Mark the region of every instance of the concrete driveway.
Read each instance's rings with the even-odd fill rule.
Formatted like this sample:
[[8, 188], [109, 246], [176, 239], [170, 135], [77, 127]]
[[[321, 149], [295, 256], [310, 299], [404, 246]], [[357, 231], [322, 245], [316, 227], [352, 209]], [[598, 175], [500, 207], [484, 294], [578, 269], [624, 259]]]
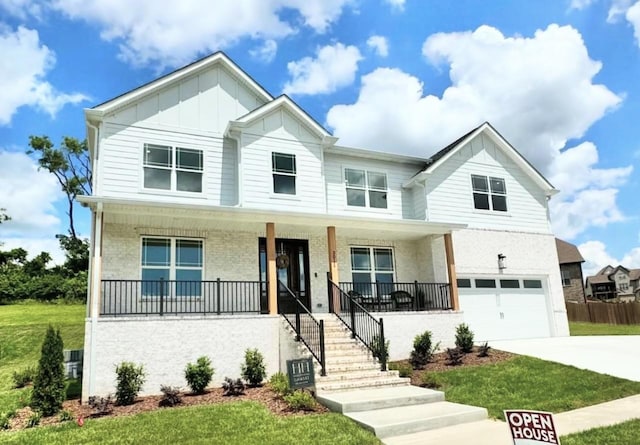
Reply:
[[574, 337], [560, 337], [537, 339], [490, 341], [489, 344], [492, 348], [535, 357], [601, 373], [640, 382], [640, 336], [576, 336]]

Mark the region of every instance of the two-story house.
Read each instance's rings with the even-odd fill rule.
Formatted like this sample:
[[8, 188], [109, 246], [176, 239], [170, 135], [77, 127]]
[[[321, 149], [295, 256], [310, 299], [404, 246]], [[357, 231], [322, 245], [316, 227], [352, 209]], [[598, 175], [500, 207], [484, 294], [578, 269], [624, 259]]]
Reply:
[[586, 291], [587, 297], [594, 299], [603, 300], [619, 299], [621, 301], [640, 301], [640, 269], [629, 269], [621, 265], [614, 267], [607, 265], [594, 275], [587, 277], [586, 284]]
[[585, 261], [576, 246], [563, 240], [556, 238], [556, 245], [564, 296], [566, 302], [574, 302], [585, 303], [586, 299], [583, 274], [582, 269], [582, 265]]
[[147, 374], [146, 393], [158, 393], [160, 384], [183, 386], [184, 364], [206, 354], [212, 359], [218, 382], [226, 376], [237, 377], [245, 348], [258, 348], [265, 356], [268, 373], [276, 372], [291, 349], [286, 346], [291, 336], [280, 314], [293, 314], [303, 305], [310, 321], [314, 314], [341, 313], [346, 304], [383, 321], [392, 359], [407, 358], [415, 335], [429, 329], [445, 346], [452, 344], [456, 325], [467, 321], [479, 340], [569, 335], [554, 237], [549, 229], [548, 200], [557, 190], [488, 123], [482, 124], [432, 156], [421, 158], [343, 146], [286, 95], [275, 98], [223, 54], [217, 53], [85, 111], [93, 173], [93, 195], [80, 198], [92, 213], [90, 285], [86, 325], [83, 396], [113, 392], [115, 364], [125, 360], [144, 364]]

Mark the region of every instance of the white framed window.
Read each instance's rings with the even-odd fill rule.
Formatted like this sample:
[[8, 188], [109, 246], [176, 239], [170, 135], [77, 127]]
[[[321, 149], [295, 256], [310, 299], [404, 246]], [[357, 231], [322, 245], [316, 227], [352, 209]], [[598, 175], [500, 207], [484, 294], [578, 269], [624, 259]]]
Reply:
[[568, 269], [561, 269], [561, 271], [562, 285], [565, 287], [571, 286], [571, 278], [570, 273]]
[[[142, 294], [145, 297], [160, 295], [161, 291], [167, 296], [186, 297], [200, 297], [203, 275], [203, 241], [198, 239], [192, 239], [161, 237], [142, 237], [141, 268]], [[163, 289], [160, 284], [163, 280], [167, 282]]]
[[296, 158], [294, 154], [272, 152], [272, 159], [273, 187], [273, 193], [277, 194], [296, 195]]
[[353, 289], [362, 295], [366, 295], [370, 296], [374, 295], [374, 286], [383, 294], [387, 294], [393, 290], [394, 277], [395, 273], [394, 269], [393, 250], [390, 248], [376, 247], [351, 247], [350, 251]]
[[378, 208], [383, 209], [387, 209], [387, 177], [385, 173], [370, 171], [359, 169], [345, 168], [345, 179], [347, 202], [347, 206]]
[[203, 171], [203, 150], [152, 144], [144, 144], [143, 153], [144, 188], [149, 189], [198, 193], [202, 193]]
[[505, 180], [502, 178], [482, 176], [483, 175], [471, 175], [473, 194], [474, 209], [489, 210], [507, 212], [507, 196]]

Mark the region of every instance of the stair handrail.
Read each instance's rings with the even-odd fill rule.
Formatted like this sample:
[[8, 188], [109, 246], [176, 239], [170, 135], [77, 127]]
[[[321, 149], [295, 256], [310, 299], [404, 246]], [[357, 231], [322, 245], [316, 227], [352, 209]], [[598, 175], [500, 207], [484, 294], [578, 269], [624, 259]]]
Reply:
[[361, 342], [371, 351], [373, 356], [379, 360], [382, 372], [387, 370], [388, 353], [385, 339], [383, 319], [381, 318], [377, 319], [353, 297], [341, 289], [338, 284], [332, 281], [330, 273], [327, 273], [327, 282], [329, 305], [330, 312], [336, 315], [341, 322], [351, 331], [352, 338], [357, 339]]
[[[326, 376], [326, 360], [325, 347], [324, 320], [317, 320], [300, 300], [285, 284], [278, 280], [279, 296], [281, 290], [295, 302], [295, 314], [280, 313], [294, 330], [296, 334], [295, 340], [302, 342], [314, 357], [320, 364], [321, 368], [321, 376]], [[303, 318], [310, 321], [312, 323], [304, 323]], [[295, 316], [292, 321], [290, 314]]]

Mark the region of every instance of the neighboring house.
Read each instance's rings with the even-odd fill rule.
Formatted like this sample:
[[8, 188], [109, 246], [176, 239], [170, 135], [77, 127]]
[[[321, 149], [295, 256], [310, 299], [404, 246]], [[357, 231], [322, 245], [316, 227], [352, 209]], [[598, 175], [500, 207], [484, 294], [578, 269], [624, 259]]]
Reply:
[[245, 348], [256, 347], [264, 354], [269, 375], [297, 352], [280, 314], [293, 311], [293, 294], [313, 313], [336, 311], [337, 297], [349, 294], [377, 317], [384, 317], [384, 337], [390, 341], [391, 359], [407, 358], [415, 335], [429, 329], [444, 346], [451, 346], [457, 324], [467, 322], [476, 333], [476, 340], [561, 336], [569, 334], [555, 243], [548, 217], [548, 200], [557, 190], [488, 123], [482, 124], [428, 159], [345, 147], [287, 96], [273, 97], [222, 53], [216, 53], [84, 112], [94, 175], [93, 195], [78, 198], [92, 210], [90, 286], [86, 326], [83, 396], [113, 392], [115, 364], [125, 360], [144, 364], [147, 375], [146, 393], [158, 393], [160, 384], [182, 386], [184, 365], [202, 355], [210, 356], [216, 369], [215, 380], [238, 376]]
[[585, 261], [576, 246], [560, 239], [556, 238], [556, 245], [564, 296], [566, 302], [578, 302], [582, 303], [586, 302], [586, 298], [584, 286], [584, 281], [582, 269], [582, 263]]
[[602, 300], [618, 299], [621, 301], [640, 301], [640, 269], [628, 269], [621, 265], [614, 267], [607, 265], [594, 275], [587, 277], [586, 284], [586, 294], [588, 298]]

